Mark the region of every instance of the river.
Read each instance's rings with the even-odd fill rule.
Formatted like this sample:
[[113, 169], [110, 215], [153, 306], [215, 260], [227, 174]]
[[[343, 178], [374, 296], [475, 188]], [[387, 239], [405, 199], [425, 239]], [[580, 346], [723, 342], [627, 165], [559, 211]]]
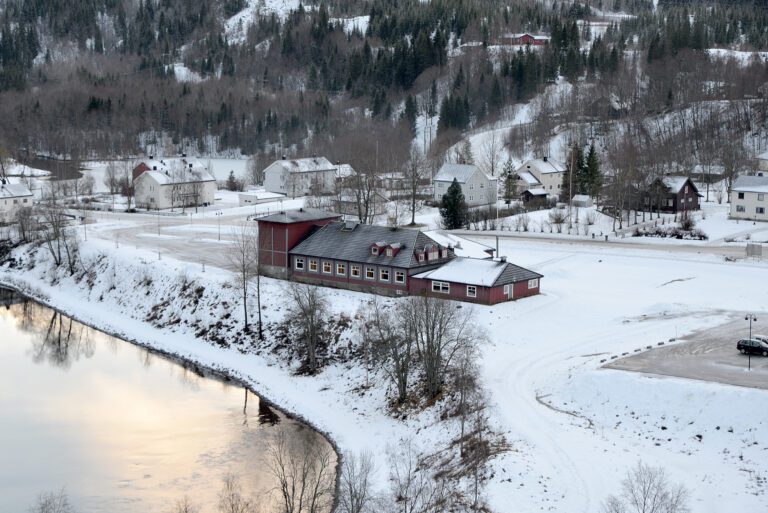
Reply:
[[272, 408], [244, 387], [189, 369], [185, 365], [90, 328], [41, 305], [0, 288], [0, 512], [26, 512], [40, 493], [64, 489], [77, 512], [144, 513], [173, 511], [174, 503], [185, 495], [205, 513], [215, 513], [223, 476], [229, 472], [239, 477], [244, 493], [258, 498], [262, 507], [275, 500], [264, 494], [276, 487], [276, 480], [266, 467], [268, 446], [278, 436], [328, 445], [318, 432]]

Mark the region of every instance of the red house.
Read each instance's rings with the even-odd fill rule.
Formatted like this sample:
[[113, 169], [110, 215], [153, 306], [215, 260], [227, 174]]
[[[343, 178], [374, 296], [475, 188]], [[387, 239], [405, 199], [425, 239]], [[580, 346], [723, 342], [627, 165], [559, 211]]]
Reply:
[[465, 258], [457, 258], [436, 269], [414, 276], [411, 281], [411, 294], [423, 295], [491, 305], [538, 294], [540, 290], [540, 279], [542, 275], [507, 262], [505, 256], [498, 260], [480, 260]]
[[646, 192], [644, 199], [645, 207], [653, 211], [656, 210], [669, 213], [679, 213], [689, 211], [694, 211], [700, 209], [699, 200], [701, 195], [693, 181], [689, 178], [684, 176], [667, 176], [658, 178], [651, 183]]
[[550, 39], [548, 36], [534, 35], [527, 33], [522, 33], [518, 34], [512, 34], [505, 36], [509, 44], [516, 45], [527, 45], [540, 46], [548, 44]]
[[290, 274], [288, 252], [320, 227], [327, 224], [340, 219], [340, 215], [319, 210], [302, 208], [297, 210], [281, 212], [263, 217], [258, 219], [259, 257], [259, 270], [260, 274], [277, 278], [288, 279]]

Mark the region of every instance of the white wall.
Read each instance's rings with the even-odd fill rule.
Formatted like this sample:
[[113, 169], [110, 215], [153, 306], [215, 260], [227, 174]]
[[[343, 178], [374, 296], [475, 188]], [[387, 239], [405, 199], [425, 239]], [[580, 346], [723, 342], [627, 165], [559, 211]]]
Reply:
[[[497, 199], [497, 181], [488, 179], [487, 175], [477, 170], [466, 183], [461, 184], [462, 191], [464, 195], [467, 206], [472, 207], [491, 204], [495, 203]], [[442, 181], [435, 181], [434, 186], [434, 202], [441, 202], [442, 196], [446, 193], [452, 182]]]
[[300, 196], [306, 196], [312, 192], [312, 187], [316, 182], [319, 186], [320, 193], [329, 193], [333, 192], [336, 174], [334, 170], [328, 170], [316, 172], [298, 172], [292, 173], [286, 170], [277, 161], [266, 168], [264, 172], [264, 184], [265, 190], [269, 192], [285, 194], [292, 198]]
[[[768, 193], [742, 192], [732, 191], [730, 199], [730, 214], [732, 218], [758, 220], [768, 220]], [[757, 212], [757, 208], [763, 208], [762, 214]], [[744, 197], [740, 199], [738, 194], [743, 194]], [[743, 212], [738, 210], [743, 207]]]

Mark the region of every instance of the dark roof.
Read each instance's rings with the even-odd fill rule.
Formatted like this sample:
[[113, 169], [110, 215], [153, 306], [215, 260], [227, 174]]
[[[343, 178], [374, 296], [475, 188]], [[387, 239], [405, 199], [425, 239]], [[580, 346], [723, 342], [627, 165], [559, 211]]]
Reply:
[[301, 208], [297, 210], [290, 210], [277, 213], [258, 218], [257, 221], [262, 221], [287, 224], [310, 221], [337, 218], [341, 217], [340, 214], [333, 213], [317, 209], [305, 208]]
[[516, 283], [536, 278], [542, 278], [543, 275], [522, 267], [509, 263], [507, 263], [505, 268], [495, 281], [493, 286], [497, 286], [512, 283]]
[[[419, 262], [414, 256], [414, 251], [430, 245], [438, 246], [438, 243], [420, 231], [405, 229], [394, 229], [387, 227], [333, 222], [324, 226], [292, 249], [289, 253], [313, 257], [407, 268], [429, 265], [434, 265], [437, 261]], [[394, 256], [390, 257], [385, 254], [373, 255], [370, 248], [375, 243], [398, 244], [402, 246]]]

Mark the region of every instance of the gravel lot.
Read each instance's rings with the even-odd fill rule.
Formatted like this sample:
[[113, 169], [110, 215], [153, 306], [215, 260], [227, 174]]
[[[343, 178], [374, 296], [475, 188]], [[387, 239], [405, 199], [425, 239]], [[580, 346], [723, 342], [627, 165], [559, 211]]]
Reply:
[[[714, 329], [702, 330], [672, 344], [654, 348], [635, 355], [619, 359], [604, 366], [608, 368], [694, 379], [764, 389], [768, 389], [768, 358], [752, 355], [751, 360], [751, 371], [747, 371], [748, 357], [739, 353], [736, 349], [737, 339], [749, 337], [748, 324], [744, 319], [744, 314], [734, 314], [734, 319]], [[758, 322], [753, 324], [753, 334], [768, 333], [768, 315], [757, 313]]]

